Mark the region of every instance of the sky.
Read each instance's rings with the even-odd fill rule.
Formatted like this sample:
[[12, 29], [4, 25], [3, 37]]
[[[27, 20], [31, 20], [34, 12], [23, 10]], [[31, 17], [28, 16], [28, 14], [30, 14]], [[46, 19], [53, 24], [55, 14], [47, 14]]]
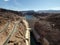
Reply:
[[21, 11], [24, 10], [37, 10], [35, 11], [40, 10], [60, 10], [60, 0], [0, 0], [0, 8], [4, 8], [8, 9]]

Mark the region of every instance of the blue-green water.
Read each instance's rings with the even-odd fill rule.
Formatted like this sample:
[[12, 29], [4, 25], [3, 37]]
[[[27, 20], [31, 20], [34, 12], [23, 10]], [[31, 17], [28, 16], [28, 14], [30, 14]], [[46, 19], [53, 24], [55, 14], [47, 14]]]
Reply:
[[33, 19], [33, 15], [25, 15], [26, 19]]
[[37, 42], [32, 32], [30, 32], [30, 37], [31, 45], [42, 45], [38, 42]]
[[[36, 41], [34, 36], [32, 32], [30, 32], [30, 39], [31, 45], [42, 45]], [[29, 20], [33, 19], [33, 15], [25, 15], [26, 19]]]

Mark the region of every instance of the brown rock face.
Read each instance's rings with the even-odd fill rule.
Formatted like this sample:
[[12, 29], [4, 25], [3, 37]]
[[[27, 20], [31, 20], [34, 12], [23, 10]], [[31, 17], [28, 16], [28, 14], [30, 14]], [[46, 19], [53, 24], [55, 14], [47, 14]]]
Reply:
[[[21, 16], [18, 15], [18, 14], [4, 10], [2, 10], [4, 11], [0, 10], [0, 45], [1, 45], [5, 44], [3, 43], [7, 40], [8, 36], [9, 38], [7, 43], [9, 45], [26, 45], [25, 39], [25, 35], [26, 29], [25, 31], [26, 28], [24, 24], [25, 23], [21, 23], [24, 22], [20, 19], [22, 19]], [[10, 36], [10, 38], [9, 35], [13, 29], [14, 30], [15, 30], [14, 25], [15, 27], [15, 21], [17, 23], [19, 20], [19, 24], [16, 24], [19, 26], [16, 27], [17, 31], [15, 33], [11, 34], [13, 36]]]
[[[53, 15], [47, 16], [48, 17], [44, 20], [42, 22], [41, 20], [37, 22], [36, 22], [34, 27], [37, 32], [38, 34], [39, 32], [40, 37], [44, 38], [46, 38], [48, 41], [50, 45], [60, 45], [60, 14], [56, 15], [58, 14], [53, 14], [55, 15], [51, 14]], [[48, 32], [48, 30], [49, 30], [49, 31]], [[42, 36], [43, 34], [43, 37]], [[43, 43], [43, 42], [42, 41], [42, 43]]]

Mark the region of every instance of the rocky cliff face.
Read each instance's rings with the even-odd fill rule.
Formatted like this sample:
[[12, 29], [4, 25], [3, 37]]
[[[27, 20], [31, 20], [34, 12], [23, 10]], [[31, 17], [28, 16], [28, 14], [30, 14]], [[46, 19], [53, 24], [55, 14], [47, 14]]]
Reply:
[[[26, 42], [25, 42], [25, 32], [27, 31], [25, 29], [27, 28], [25, 27], [24, 23], [22, 22], [22, 17], [17, 14], [16, 12], [11, 12], [12, 11], [4, 10], [4, 9], [2, 10], [2, 9], [0, 9], [0, 45], [2, 45], [5, 44], [7, 42], [8, 45], [26, 45]], [[12, 30], [17, 30], [15, 33], [11, 33]], [[10, 36], [10, 32], [12, 36]], [[7, 42], [6, 40], [10, 40]], [[18, 25], [17, 27], [16, 25]], [[10, 38], [8, 39], [8, 37]], [[18, 22], [19, 22], [19, 23]], [[16, 24], [15, 23], [16, 23]], [[18, 23], [18, 24], [17, 24]], [[9, 36], [10, 36], [10, 37]], [[6, 41], [6, 42], [5, 42]]]
[[[40, 20], [38, 21], [39, 23], [36, 23], [35, 30], [37, 30], [38, 33], [39, 33], [39, 35], [41, 36], [41, 33], [46, 36], [44, 38], [46, 38], [48, 41], [50, 45], [60, 45], [60, 36], [59, 36], [60, 35], [60, 14], [52, 14], [46, 17], [45, 17], [45, 19], [42, 18], [43, 20]], [[47, 31], [47, 30], [50, 30], [50, 31]], [[43, 17], [44, 17], [44, 16]], [[44, 33], [43, 32], [44, 32]], [[47, 33], [47, 34], [46, 33]], [[46, 34], [46, 35], [45, 34]], [[43, 37], [42, 37], [43, 38]], [[43, 42], [42, 43], [43, 43]]]

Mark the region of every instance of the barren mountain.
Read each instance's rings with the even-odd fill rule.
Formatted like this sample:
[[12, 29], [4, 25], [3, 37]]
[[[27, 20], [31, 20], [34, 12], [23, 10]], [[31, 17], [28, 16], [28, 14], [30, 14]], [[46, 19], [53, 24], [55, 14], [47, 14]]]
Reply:
[[[45, 37], [42, 38], [46, 38], [48, 41], [49, 42], [49, 45], [60, 45], [60, 14], [59, 13], [52, 14], [44, 18], [42, 18], [40, 19], [39, 17], [39, 21], [36, 21], [40, 23], [36, 23], [35, 25], [37, 25], [35, 26], [35, 30], [37, 30], [38, 34], [40, 35], [40, 37], [42, 37], [41, 35], [42, 32], [42, 35], [45, 35]], [[42, 21], [41, 19], [43, 19]], [[48, 30], [50, 30], [49, 32]], [[42, 41], [43, 39], [41, 39]], [[44, 43], [43, 41], [42, 43]], [[45, 42], [46, 42], [46, 39]], [[44, 17], [44, 16], [43, 17]], [[47, 31], [47, 32], [46, 31]], [[47, 34], [46, 34], [47, 33]], [[45, 34], [46, 34], [46, 35]]]
[[12, 45], [26, 45], [25, 38], [26, 27], [25, 26], [22, 20], [23, 19], [20, 15], [22, 14], [15, 11], [8, 10], [2, 9], [0, 9], [0, 45], [7, 45], [5, 44]]

